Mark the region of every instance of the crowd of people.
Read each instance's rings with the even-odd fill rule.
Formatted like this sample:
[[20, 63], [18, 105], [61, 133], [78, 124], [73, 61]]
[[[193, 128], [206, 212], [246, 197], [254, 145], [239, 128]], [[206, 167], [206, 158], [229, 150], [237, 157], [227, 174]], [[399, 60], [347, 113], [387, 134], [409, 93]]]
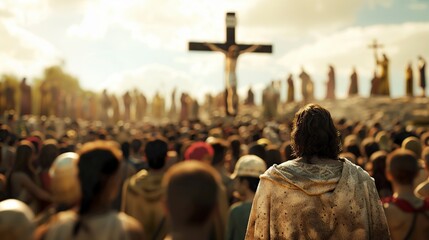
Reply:
[[196, 120], [160, 125], [130, 123], [125, 125], [84, 125], [59, 119], [48, 121], [37, 118], [17, 124], [11, 115], [3, 121], [0, 128], [0, 235], [2, 239], [340, 239], [427, 239], [429, 228], [429, 128], [409, 126], [397, 121], [390, 130], [382, 123], [353, 122], [347, 119], [332, 119], [328, 110], [316, 104], [309, 104], [302, 107], [291, 122], [260, 121], [238, 118], [234, 121], [214, 121], [209, 124]]

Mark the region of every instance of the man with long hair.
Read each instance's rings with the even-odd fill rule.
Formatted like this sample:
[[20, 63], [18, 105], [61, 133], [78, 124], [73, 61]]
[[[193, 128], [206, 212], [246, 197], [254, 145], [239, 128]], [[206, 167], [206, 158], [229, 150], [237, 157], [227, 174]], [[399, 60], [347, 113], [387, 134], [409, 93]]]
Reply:
[[389, 239], [389, 231], [383, 209], [373, 179], [361, 168], [347, 160], [338, 157], [341, 149], [339, 133], [335, 127], [329, 111], [317, 104], [308, 104], [297, 112], [293, 121], [292, 142], [292, 147], [297, 158], [269, 168], [260, 178], [260, 183], [254, 198], [246, 235], [246, 239], [341, 239], [345, 238], [356, 239]]

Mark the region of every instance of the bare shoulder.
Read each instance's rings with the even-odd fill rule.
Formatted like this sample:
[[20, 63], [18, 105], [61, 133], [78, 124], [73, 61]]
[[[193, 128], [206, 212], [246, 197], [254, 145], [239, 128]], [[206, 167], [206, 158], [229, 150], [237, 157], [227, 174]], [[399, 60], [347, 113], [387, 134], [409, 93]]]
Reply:
[[398, 207], [395, 204], [391, 203], [384, 203], [383, 206], [385, 212], [386, 218], [391, 228], [397, 226], [403, 225], [405, 222], [409, 222], [411, 220], [412, 216], [411, 214], [404, 212]]

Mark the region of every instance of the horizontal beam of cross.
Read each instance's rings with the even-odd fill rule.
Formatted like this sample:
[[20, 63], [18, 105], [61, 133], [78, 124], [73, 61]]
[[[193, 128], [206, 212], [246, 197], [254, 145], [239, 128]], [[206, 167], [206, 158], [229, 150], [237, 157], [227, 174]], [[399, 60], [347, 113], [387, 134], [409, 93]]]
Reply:
[[[212, 51], [208, 46], [201, 42], [189, 42], [188, 46], [189, 50], [200, 51]], [[255, 50], [251, 52], [260, 53], [272, 53], [272, 45], [261, 45]], [[228, 49], [231, 45], [232, 44], [224, 43], [211, 43], [226, 51], [228, 51]], [[244, 50], [252, 46], [254, 46], [250, 44], [235, 44], [239, 47], [240, 51]]]

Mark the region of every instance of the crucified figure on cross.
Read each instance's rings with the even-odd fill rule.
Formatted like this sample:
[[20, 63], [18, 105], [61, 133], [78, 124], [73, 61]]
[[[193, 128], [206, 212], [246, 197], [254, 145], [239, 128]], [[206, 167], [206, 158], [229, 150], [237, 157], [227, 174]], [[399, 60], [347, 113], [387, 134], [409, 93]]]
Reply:
[[226, 74], [225, 78], [226, 94], [227, 112], [232, 115], [236, 115], [236, 111], [238, 102], [237, 87], [237, 81], [236, 70], [237, 60], [240, 55], [249, 52], [253, 52], [258, 49], [261, 45], [254, 45], [240, 51], [239, 47], [235, 44], [230, 46], [227, 51], [223, 50], [224, 49], [218, 47], [214, 44], [205, 42], [207, 43], [203, 43], [213, 51], [217, 51], [223, 53], [225, 56], [225, 74]]
[[235, 40], [235, 28], [236, 22], [235, 13], [227, 13], [226, 20], [226, 41], [222, 43], [194, 42], [189, 42], [189, 50], [198, 51], [215, 51], [223, 53], [225, 56], [225, 83], [226, 87], [225, 92], [225, 107], [226, 115], [231, 116], [236, 116], [238, 112], [238, 101], [239, 103], [237, 92], [237, 78], [236, 73], [237, 59], [241, 54], [250, 52], [259, 53], [272, 53], [272, 45], [250, 44], [238, 44]]

